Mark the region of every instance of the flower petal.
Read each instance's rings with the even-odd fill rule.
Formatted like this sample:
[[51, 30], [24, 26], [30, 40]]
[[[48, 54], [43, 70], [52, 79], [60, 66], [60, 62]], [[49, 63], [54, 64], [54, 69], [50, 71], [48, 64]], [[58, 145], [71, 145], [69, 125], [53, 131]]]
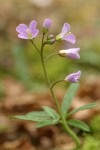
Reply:
[[28, 39], [28, 35], [23, 33], [19, 33], [21, 34], [18, 34], [18, 37], [22, 39]]
[[69, 42], [73, 44], [75, 44], [76, 40], [75, 36], [73, 35], [75, 34], [69, 34], [63, 38], [64, 40]]
[[79, 52], [80, 50], [80, 48], [70, 48], [72, 49], [67, 49], [74, 52]]
[[60, 34], [62, 37], [66, 35], [64, 34], [67, 34], [70, 30], [70, 25], [67, 23], [66, 22], [63, 26], [62, 31]]
[[26, 33], [26, 32], [28, 28], [28, 26], [24, 24], [20, 24], [20, 25], [16, 27], [16, 31], [20, 33]]
[[34, 38], [38, 35], [39, 31], [37, 28], [32, 35], [33, 39]]
[[69, 58], [78, 59], [80, 58], [80, 55], [78, 53], [80, 49], [81, 48], [71, 48], [73, 49], [68, 49], [66, 50], [66, 54]]
[[45, 19], [44, 24], [43, 22], [43, 27], [47, 29], [51, 26], [52, 20], [50, 19]]
[[30, 22], [29, 28], [31, 33], [33, 34], [36, 28], [37, 22], [34, 20]]
[[68, 51], [67, 56], [70, 58], [75, 59], [79, 59], [80, 57], [81, 56], [77, 53], [70, 52], [70, 54]]

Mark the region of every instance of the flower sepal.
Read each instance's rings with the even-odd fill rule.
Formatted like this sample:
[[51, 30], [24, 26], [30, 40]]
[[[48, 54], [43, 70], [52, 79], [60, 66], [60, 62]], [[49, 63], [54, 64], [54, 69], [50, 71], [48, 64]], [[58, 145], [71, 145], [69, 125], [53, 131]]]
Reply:
[[61, 42], [62, 40], [61, 36], [59, 35], [56, 36], [56, 41]]
[[43, 28], [42, 31], [43, 34], [45, 34], [49, 31], [48, 30], [47, 28]]

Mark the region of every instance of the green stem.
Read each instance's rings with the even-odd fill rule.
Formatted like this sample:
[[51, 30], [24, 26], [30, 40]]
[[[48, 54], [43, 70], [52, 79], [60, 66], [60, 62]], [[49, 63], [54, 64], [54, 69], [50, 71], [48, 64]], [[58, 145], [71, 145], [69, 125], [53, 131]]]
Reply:
[[33, 40], [30, 40], [33, 45], [39, 54], [41, 55], [40, 51], [39, 50], [35, 44]]
[[63, 113], [57, 99], [54, 94], [53, 89], [52, 90], [51, 85], [48, 77], [47, 74], [45, 67], [45, 65], [43, 60], [41, 57], [42, 63], [42, 64], [45, 76], [50, 89], [52, 96], [57, 107], [60, 115], [61, 116], [62, 124], [67, 134], [68, 133], [70, 135], [75, 142], [78, 149], [80, 146], [80, 141], [75, 133], [71, 130], [67, 124], [66, 120], [63, 115]]
[[57, 83], [62, 82], [65, 80], [61, 80], [54, 82], [51, 87], [51, 90]]
[[55, 55], [58, 55], [58, 53], [54, 53], [49, 55], [45, 58], [44, 62], [45, 62], [51, 57]]
[[40, 52], [34, 43], [35, 42], [32, 42], [34, 46], [39, 53], [41, 57], [41, 60], [44, 73], [45, 77], [49, 87], [51, 93], [57, 108], [58, 108], [59, 113], [61, 118], [61, 123], [63, 127], [67, 134], [68, 133], [70, 135], [75, 142], [76, 143], [76, 147], [75, 150], [79, 150], [78, 149], [80, 146], [81, 145], [80, 142], [79, 138], [77, 136], [70, 128], [67, 124], [66, 119], [63, 114], [62, 110], [58, 101], [55, 95], [53, 90], [53, 86], [57, 83], [62, 81], [63, 80], [56, 82], [51, 86], [51, 84], [46, 71], [44, 58], [43, 54], [44, 42], [44, 35], [46, 34], [43, 34], [41, 48], [41, 52]]
[[43, 53], [44, 43], [43, 45], [44, 36], [44, 34], [42, 38], [41, 53], [41, 60], [44, 73], [45, 77], [49, 87], [51, 93], [55, 103], [58, 109], [59, 113], [61, 117], [62, 122], [61, 123], [63, 126], [67, 134], [68, 133], [70, 135], [75, 142], [76, 144], [76, 149], [80, 147], [80, 141], [76, 134], [73, 132], [67, 124], [66, 119], [64, 116], [59, 103], [55, 95], [52, 87], [54, 86], [51, 86], [51, 84], [46, 71], [44, 59]]

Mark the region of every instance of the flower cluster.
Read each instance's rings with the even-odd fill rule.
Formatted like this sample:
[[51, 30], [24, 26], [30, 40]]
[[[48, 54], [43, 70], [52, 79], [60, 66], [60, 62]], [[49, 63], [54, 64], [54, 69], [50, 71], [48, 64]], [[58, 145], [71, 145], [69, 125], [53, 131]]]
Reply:
[[[54, 36], [52, 35], [48, 36], [46, 40], [44, 41], [44, 45], [47, 44], [52, 44], [58, 41], [62, 41], [63, 40], [69, 42], [73, 44], [75, 44], [76, 40], [75, 35], [70, 32], [70, 25], [68, 23], [64, 23], [63, 27], [62, 28], [61, 33], [59, 33], [54, 39]], [[37, 22], [34, 20], [30, 22], [29, 27], [27, 25], [23, 24], [21, 24], [16, 27], [16, 31], [19, 33], [18, 36], [20, 38], [24, 39], [28, 39], [32, 41], [33, 41], [36, 36], [38, 35], [39, 31], [36, 27], [37, 26]], [[81, 48], [71, 48], [69, 49], [60, 50], [57, 54], [63, 57], [67, 57], [73, 59], [79, 59], [80, 57], [79, 53], [80, 49]], [[65, 81], [72, 83], [80, 81], [79, 80], [81, 75], [81, 71], [77, 71], [79, 72], [73, 73], [69, 75], [65, 78]], [[52, 22], [52, 20], [50, 19], [45, 19], [45, 21], [43, 23], [43, 27], [42, 32], [44, 36], [48, 31], [51, 26]]]
[[61, 104], [59, 103], [58, 99], [55, 94], [53, 88], [56, 84], [63, 81], [71, 83], [77, 83], [79, 80], [81, 75], [81, 71], [78, 71], [74, 73], [70, 74], [65, 77], [65, 79], [57, 81], [56, 82], [52, 84], [50, 81], [46, 68], [46, 66], [45, 64], [48, 58], [55, 55], [61, 56], [66, 58], [75, 59], [79, 59], [80, 57], [79, 53], [80, 49], [81, 48], [75, 48], [65, 49], [60, 50], [56, 53], [51, 54], [45, 58], [44, 53], [44, 48], [46, 44], [50, 44], [49, 45], [56, 43], [54, 42], [59, 42], [63, 40], [72, 43], [70, 44], [75, 44], [76, 40], [75, 35], [70, 32], [70, 25], [67, 23], [64, 24], [61, 31], [57, 36], [52, 35], [48, 35], [46, 38], [46, 35], [51, 27], [52, 21], [51, 19], [45, 19], [45, 21], [43, 23], [42, 36], [41, 45], [39, 49], [36, 44], [34, 42], [34, 37], [35, 39], [39, 32], [39, 30], [35, 27], [37, 26], [37, 22], [34, 20], [30, 22], [29, 26], [25, 25], [26, 24], [21, 24], [16, 27], [16, 31], [18, 32], [18, 37], [22, 39], [28, 39], [33, 45], [35, 49], [38, 53], [41, 59], [41, 63], [46, 81], [47, 81], [48, 87], [51, 93], [52, 99], [53, 97], [53, 102], [54, 102], [57, 109], [57, 111], [51, 107], [47, 106], [43, 106], [41, 111], [34, 111], [30, 112], [25, 115], [13, 116], [16, 118], [26, 120], [35, 121], [36, 123], [36, 127], [39, 128], [44, 127], [50, 125], [61, 124], [67, 135], [68, 134], [73, 139], [76, 144], [75, 150], [81, 148], [81, 143], [78, 137], [73, 130], [69, 127], [70, 125], [76, 128], [76, 127], [87, 132], [90, 132], [88, 125], [81, 121], [74, 119], [69, 119], [69, 116], [79, 111], [95, 107], [97, 103], [93, 103], [86, 105], [80, 107], [70, 111], [70, 107], [73, 99], [74, 99], [75, 94], [79, 86], [79, 84], [70, 84], [69, 89], [68, 87], [67, 93], [64, 97]]

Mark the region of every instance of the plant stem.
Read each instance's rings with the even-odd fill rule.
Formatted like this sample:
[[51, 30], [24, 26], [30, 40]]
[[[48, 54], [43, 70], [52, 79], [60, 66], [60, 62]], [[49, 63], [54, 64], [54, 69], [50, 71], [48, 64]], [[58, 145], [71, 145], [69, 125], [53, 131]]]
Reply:
[[43, 62], [43, 57], [40, 59], [42, 60], [42, 64], [45, 76], [50, 89], [52, 96], [57, 107], [60, 115], [61, 116], [62, 124], [67, 134], [68, 133], [70, 135], [75, 142], [78, 149], [80, 146], [80, 141], [75, 133], [71, 130], [67, 124], [66, 120], [63, 115], [62, 111], [57, 99], [54, 94], [53, 89], [52, 90], [51, 85], [48, 77], [47, 74], [45, 67], [44, 60]]
[[31, 41], [36, 49], [39, 53], [41, 57], [41, 60], [44, 73], [47, 83], [49, 87], [50, 91], [55, 103], [61, 118], [61, 123], [63, 127], [67, 134], [68, 133], [70, 135], [75, 142], [76, 144], [76, 148], [73, 150], [78, 150], [79, 149], [81, 144], [80, 145], [80, 141], [76, 134], [73, 132], [67, 124], [66, 118], [64, 116], [62, 110], [58, 101], [55, 95], [53, 90], [53, 86], [57, 83], [63, 81], [61, 80], [56, 82], [51, 86], [50, 80], [49, 80], [45, 66], [45, 62], [43, 54], [44, 42], [44, 35], [46, 34], [43, 34], [42, 38], [41, 51], [41, 53], [36, 46], [33, 41]]
[[65, 80], [61, 80], [54, 82], [51, 87], [51, 90], [57, 83], [62, 82]]
[[58, 55], [58, 53], [54, 53], [49, 55], [45, 58], [44, 62], [45, 62], [51, 57], [55, 55]]
[[33, 40], [30, 40], [33, 45], [39, 54], [41, 55], [40, 51], [39, 50], [35, 44]]
[[52, 87], [56, 84], [57, 82], [52, 86], [51, 85], [51, 84], [46, 71], [44, 58], [43, 53], [44, 44], [43, 43], [44, 37], [44, 33], [42, 38], [41, 53], [41, 60], [44, 73], [45, 77], [49, 87], [51, 93], [57, 108], [58, 108], [59, 113], [62, 121], [61, 124], [62, 124], [64, 129], [65, 129], [66, 133], [68, 133], [72, 138], [75, 142], [76, 144], [76, 149], [80, 147], [80, 141], [76, 134], [73, 132], [67, 124], [66, 119], [64, 116], [59, 103], [55, 95]]

